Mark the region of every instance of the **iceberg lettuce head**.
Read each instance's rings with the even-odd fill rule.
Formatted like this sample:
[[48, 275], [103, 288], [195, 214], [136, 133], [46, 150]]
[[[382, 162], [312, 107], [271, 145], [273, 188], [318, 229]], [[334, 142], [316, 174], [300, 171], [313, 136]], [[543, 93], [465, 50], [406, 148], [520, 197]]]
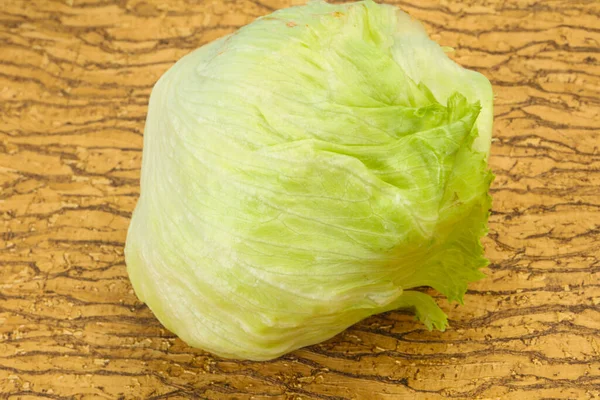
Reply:
[[145, 130], [140, 196], [129, 229], [126, 246], [128, 272], [137, 296], [149, 306], [161, 323], [191, 345], [225, 357], [259, 360], [271, 359], [298, 348], [326, 340], [368, 316], [400, 308], [412, 310], [428, 328], [446, 329], [447, 317], [423, 287], [431, 287], [452, 301], [461, 301], [469, 282], [482, 278], [481, 267], [486, 265], [480, 238], [485, 234], [491, 199], [487, 193], [492, 177], [487, 165], [492, 126], [492, 92], [490, 82], [480, 74], [460, 67], [428, 36], [420, 24], [396, 8], [368, 0], [338, 6], [318, 1], [272, 13], [187, 55], [162, 76], [152, 91]]

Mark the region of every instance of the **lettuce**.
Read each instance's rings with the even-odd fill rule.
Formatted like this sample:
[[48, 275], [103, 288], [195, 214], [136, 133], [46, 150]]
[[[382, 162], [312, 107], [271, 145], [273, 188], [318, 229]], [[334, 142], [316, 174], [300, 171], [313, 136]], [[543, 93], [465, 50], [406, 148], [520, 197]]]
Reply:
[[365, 1], [336, 6], [320, 1], [277, 11], [187, 55], [160, 78], [151, 95], [145, 131], [140, 196], [129, 229], [125, 252], [129, 275], [137, 296], [150, 307], [161, 323], [191, 345], [224, 357], [266, 360], [327, 339], [370, 315], [400, 308], [411, 309], [428, 328], [446, 329], [448, 319], [430, 295], [414, 288], [432, 287], [452, 301], [461, 301], [468, 283], [483, 277], [480, 268], [486, 265], [480, 240], [485, 233], [491, 200], [488, 191], [492, 176], [487, 166], [492, 120], [492, 91], [488, 79], [453, 62], [436, 43], [429, 39], [421, 25], [396, 8]]

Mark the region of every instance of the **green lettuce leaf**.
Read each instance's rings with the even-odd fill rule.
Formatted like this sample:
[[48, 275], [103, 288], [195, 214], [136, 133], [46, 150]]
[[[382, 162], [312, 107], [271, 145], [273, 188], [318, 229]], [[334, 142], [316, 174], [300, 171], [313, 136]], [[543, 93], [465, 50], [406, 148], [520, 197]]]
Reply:
[[147, 303], [159, 320], [186, 342], [224, 357], [265, 360], [327, 339], [370, 315], [400, 308], [410, 308], [428, 328], [446, 329], [448, 319], [430, 295], [412, 289], [429, 286], [453, 301], [461, 302], [468, 283], [483, 277], [479, 269], [487, 264], [479, 239], [485, 234], [491, 199], [487, 192], [492, 178], [486, 161], [491, 139], [492, 91], [487, 78], [456, 65], [416, 22], [396, 8], [365, 1], [340, 6], [318, 1], [306, 5], [277, 11], [187, 55], [162, 76], [152, 92], [144, 136], [141, 194], [127, 235], [126, 257], [129, 274], [137, 296]]

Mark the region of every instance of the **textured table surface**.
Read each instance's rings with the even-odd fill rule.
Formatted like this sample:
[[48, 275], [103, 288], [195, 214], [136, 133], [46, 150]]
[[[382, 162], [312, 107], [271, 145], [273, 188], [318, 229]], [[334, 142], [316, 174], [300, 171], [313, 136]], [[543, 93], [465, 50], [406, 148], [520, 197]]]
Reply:
[[372, 317], [327, 342], [267, 363], [227, 361], [190, 348], [164, 329], [132, 292], [123, 259], [123, 247], [129, 219], [137, 198], [144, 120], [149, 93], [156, 79], [182, 55], [273, 10], [293, 4], [293, 0], [164, 1], [106, 0], [29, 1], [0, 0], [0, 398], [104, 399], [437, 399], [441, 398], [538, 399], [600, 399], [600, 1], [468, 0], [390, 0], [423, 22], [434, 39], [456, 50], [453, 56], [459, 63], [484, 73], [493, 83], [496, 99], [493, 149], [490, 164], [496, 175], [490, 233], [484, 242], [491, 263], [487, 279], [471, 285], [462, 307], [438, 299], [449, 314], [452, 326], [446, 333], [428, 332], [404, 311]]

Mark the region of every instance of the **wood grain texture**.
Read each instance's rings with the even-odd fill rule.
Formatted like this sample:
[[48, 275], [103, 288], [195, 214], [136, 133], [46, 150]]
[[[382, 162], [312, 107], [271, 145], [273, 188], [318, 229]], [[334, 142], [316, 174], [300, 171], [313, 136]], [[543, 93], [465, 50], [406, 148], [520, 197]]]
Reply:
[[301, 2], [293, 0], [161, 1], [115, 0], [0, 0], [0, 398], [15, 399], [387, 399], [600, 399], [600, 2], [593, 0], [389, 0], [422, 21], [435, 40], [456, 50], [453, 56], [460, 64], [484, 73], [492, 81], [496, 97], [494, 141], [490, 163], [495, 175], [490, 233], [484, 242], [490, 262], [487, 279], [471, 285], [462, 307], [438, 299], [450, 316], [451, 327], [446, 333], [428, 332], [407, 313], [398, 312], [372, 317], [327, 342], [266, 363], [226, 361], [187, 346], [163, 328], [132, 292], [123, 259], [123, 247], [129, 219], [137, 198], [144, 121], [149, 92], [160, 75], [184, 54], [273, 10]]

